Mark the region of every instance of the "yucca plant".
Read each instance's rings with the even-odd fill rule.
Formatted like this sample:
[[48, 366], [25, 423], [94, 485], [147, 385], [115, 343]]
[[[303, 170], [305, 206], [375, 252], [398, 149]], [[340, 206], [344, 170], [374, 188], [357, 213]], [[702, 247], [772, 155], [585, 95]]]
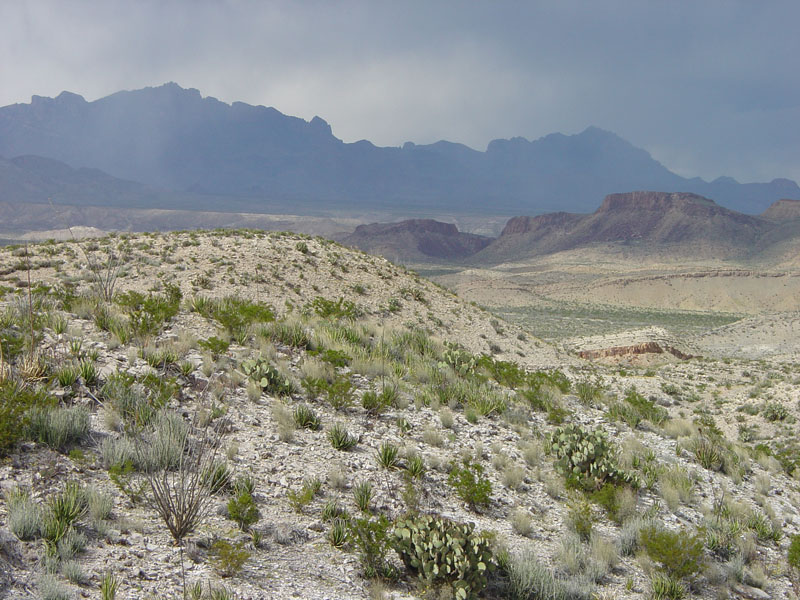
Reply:
[[357, 445], [359, 438], [349, 433], [344, 425], [340, 423], [335, 423], [327, 433], [328, 438], [332, 446], [336, 449], [342, 451], [346, 451], [350, 450]]
[[372, 500], [373, 494], [372, 486], [370, 482], [365, 480], [358, 483], [353, 490], [353, 494], [356, 505], [362, 512], [369, 512], [370, 504]]
[[308, 429], [314, 431], [321, 429], [321, 421], [314, 411], [307, 404], [300, 404], [295, 407], [293, 414], [294, 420], [297, 427]]
[[384, 469], [394, 469], [398, 467], [398, 448], [390, 442], [386, 441], [380, 444], [380, 446], [376, 454], [377, 463]]

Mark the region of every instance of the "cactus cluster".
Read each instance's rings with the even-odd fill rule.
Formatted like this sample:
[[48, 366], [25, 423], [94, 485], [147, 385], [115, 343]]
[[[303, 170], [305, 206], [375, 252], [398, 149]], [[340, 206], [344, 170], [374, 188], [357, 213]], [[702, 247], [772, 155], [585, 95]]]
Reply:
[[245, 375], [260, 386], [264, 391], [280, 395], [287, 395], [291, 394], [293, 390], [291, 382], [282, 376], [279, 371], [264, 358], [260, 357], [259, 358], [246, 360], [241, 363], [241, 370]]
[[474, 525], [470, 523], [457, 523], [438, 517], [425, 515], [396, 521], [393, 531], [393, 547], [400, 556], [407, 569], [429, 585], [445, 584], [451, 586], [456, 599], [463, 600], [476, 597], [487, 586], [488, 576], [494, 565], [492, 553], [489, 542], [484, 536], [474, 533]]
[[601, 429], [590, 429], [574, 424], [569, 424], [556, 428], [548, 439], [548, 451], [556, 457], [555, 468], [571, 482], [588, 489], [598, 489], [606, 481], [617, 483], [634, 483], [632, 475], [621, 470], [616, 463], [616, 449], [608, 440], [605, 432]]
[[446, 348], [442, 353], [441, 365], [448, 365], [453, 368], [456, 373], [463, 377], [474, 372], [477, 365], [477, 358], [473, 355], [465, 350], [461, 349], [457, 344], [450, 343], [446, 343]]

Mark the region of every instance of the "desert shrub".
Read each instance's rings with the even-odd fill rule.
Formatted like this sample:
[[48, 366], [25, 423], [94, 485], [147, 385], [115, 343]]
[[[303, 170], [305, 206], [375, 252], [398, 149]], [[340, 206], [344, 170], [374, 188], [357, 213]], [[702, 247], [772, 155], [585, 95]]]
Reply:
[[473, 509], [488, 506], [491, 500], [491, 484], [488, 479], [484, 475], [484, 470], [482, 465], [464, 460], [462, 466], [454, 466], [450, 472], [448, 478], [448, 482], [454, 489], [457, 495]]
[[634, 483], [635, 479], [632, 474], [624, 472], [617, 464], [617, 449], [608, 441], [606, 433], [600, 429], [590, 430], [575, 424], [569, 424], [558, 428], [548, 437], [547, 450], [556, 457], [555, 467], [567, 480], [567, 484], [587, 490], [597, 489], [606, 481], [614, 483]]
[[89, 410], [84, 406], [60, 407], [46, 407], [38, 406], [30, 409], [28, 416], [28, 435], [31, 439], [45, 444], [55, 450], [63, 452], [74, 444], [79, 444], [88, 436], [89, 428]]
[[245, 490], [241, 490], [235, 497], [230, 499], [227, 505], [229, 515], [232, 520], [237, 523], [242, 530], [246, 531], [259, 520], [260, 516], [257, 506], [250, 493]]
[[29, 411], [34, 407], [42, 405], [45, 401], [44, 394], [18, 382], [11, 379], [4, 380], [0, 376], [0, 456], [5, 455], [26, 435]]
[[791, 536], [790, 543], [787, 552], [787, 560], [790, 567], [796, 570], [800, 570], [800, 534], [795, 534]]
[[782, 404], [776, 401], [772, 401], [765, 404], [761, 411], [762, 416], [768, 421], [774, 422], [775, 421], [783, 421], [788, 417], [789, 413], [787, 408]]
[[193, 307], [204, 317], [213, 319], [220, 323], [227, 332], [237, 340], [246, 335], [248, 329], [251, 325], [261, 323], [269, 323], [275, 320], [274, 310], [269, 305], [251, 301], [235, 296], [228, 296], [220, 300], [209, 300], [199, 303], [195, 302]]
[[408, 570], [428, 585], [446, 584], [452, 587], [455, 599], [476, 598], [487, 585], [489, 575], [496, 566], [488, 538], [474, 532], [474, 525], [458, 523], [438, 517], [426, 515], [397, 521], [392, 531], [392, 545]]
[[661, 425], [668, 417], [668, 412], [664, 408], [657, 405], [653, 400], [646, 398], [634, 388], [629, 388], [622, 401], [611, 403], [607, 413], [609, 417], [614, 420], [621, 420], [628, 424], [631, 428], [636, 428], [641, 422], [645, 420], [656, 425]]
[[511, 600], [591, 600], [593, 596], [594, 586], [590, 583], [577, 578], [565, 580], [558, 577], [555, 573], [542, 563], [535, 552], [531, 551], [510, 558], [508, 566], [508, 590]]
[[35, 539], [39, 534], [42, 525], [41, 521], [42, 517], [40, 508], [33, 500], [28, 491], [18, 488], [12, 488], [5, 493], [7, 509], [7, 523], [9, 528], [14, 535], [21, 540], [26, 541]]
[[166, 323], [178, 313], [182, 296], [179, 288], [175, 285], [167, 284], [164, 295], [151, 293], [146, 295], [136, 291], [130, 291], [116, 296], [116, 303], [128, 313], [130, 330], [136, 335], [143, 336], [151, 336], [159, 334]]
[[337, 300], [331, 300], [318, 296], [305, 306], [304, 310], [310, 313], [312, 312], [323, 318], [342, 319], [357, 319], [362, 313], [361, 309], [353, 302], [342, 297]]
[[[397, 569], [388, 561], [387, 557], [392, 547], [392, 524], [383, 514], [373, 518], [360, 518], [347, 520], [347, 538], [354, 548], [363, 568], [365, 577], [370, 578], [378, 577], [383, 579], [392, 580], [397, 579], [398, 575]], [[340, 520], [336, 519], [333, 524]]]
[[303, 481], [303, 485], [299, 491], [291, 490], [287, 491], [287, 497], [293, 509], [297, 512], [301, 512], [304, 507], [311, 503], [314, 498], [321, 488], [321, 482], [316, 476]]
[[651, 559], [660, 564], [664, 570], [669, 576], [680, 579], [691, 577], [698, 573], [703, 567], [703, 553], [704, 545], [702, 536], [684, 529], [677, 531], [672, 531], [656, 525], [652, 525], [641, 529], [640, 534], [640, 542], [642, 547]]
[[247, 561], [250, 557], [250, 552], [244, 548], [244, 542], [240, 541], [233, 544], [225, 540], [216, 540], [211, 547], [212, 565], [219, 574], [224, 578], [236, 576], [242, 569]]

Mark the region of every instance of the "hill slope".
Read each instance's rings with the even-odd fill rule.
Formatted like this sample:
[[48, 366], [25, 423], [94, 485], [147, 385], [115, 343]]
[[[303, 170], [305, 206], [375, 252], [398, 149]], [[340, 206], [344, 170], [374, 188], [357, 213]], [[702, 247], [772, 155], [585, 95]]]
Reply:
[[424, 209], [444, 212], [514, 214], [562, 210], [588, 211], [597, 196], [635, 189], [668, 189], [699, 193], [737, 210], [758, 214], [777, 198], [800, 198], [800, 187], [786, 179], [764, 184], [740, 184], [727, 177], [710, 182], [679, 177], [641, 150], [610, 132], [591, 127], [576, 135], [552, 134], [532, 142], [521, 138], [491, 141], [485, 153], [444, 141], [429, 145], [406, 144], [401, 148], [380, 148], [367, 141], [345, 144], [334, 136], [330, 126], [317, 116], [309, 122], [282, 114], [275, 109], [235, 102], [232, 106], [171, 83], [159, 87], [120, 92], [89, 103], [74, 93], [64, 92], [54, 99], [34, 96], [31, 103], [0, 107], [0, 156], [37, 155], [63, 161], [74, 167], [93, 167], [120, 178], [180, 191], [219, 195], [235, 195], [251, 199], [251, 211], [266, 200], [290, 206], [303, 201], [316, 210], [338, 207], [399, 208], [407, 215]]
[[406, 262], [436, 259], [450, 260], [463, 258], [473, 255], [491, 242], [491, 238], [460, 232], [455, 225], [431, 220], [418, 219], [386, 224], [376, 223], [357, 226], [352, 234], [342, 237], [339, 241], [347, 245], [356, 247], [369, 253], [383, 256], [394, 261]]
[[[9, 597], [97, 596], [105, 576], [117, 579], [119, 600], [182, 596], [182, 580], [208, 597], [368, 599], [390, 594], [403, 599], [454, 597], [466, 585], [489, 599], [535, 598], [544, 585], [556, 597], [641, 599], [671, 575], [674, 587], [706, 600], [734, 595], [748, 598], [787, 597], [793, 588], [785, 557], [800, 520], [800, 493], [792, 477], [799, 451], [791, 423], [798, 417], [794, 366], [761, 360], [682, 360], [661, 352], [658, 362], [608, 369], [566, 355], [402, 268], [320, 238], [242, 231], [135, 235], [0, 249], [0, 434], [0, 477], [5, 501], [0, 506], [0, 592]], [[456, 535], [425, 538], [451, 557], [427, 556], [441, 576], [421, 579], [402, 540], [425, 533], [427, 516], [463, 526]], [[153, 501], [160, 484], [181, 499], [198, 497], [201, 519], [187, 528], [179, 551]], [[446, 577], [446, 567], [477, 546], [483, 553], [457, 577]], [[190, 514], [178, 502], [167, 507], [165, 517]], [[662, 560], [666, 552], [680, 560], [680, 571]]]

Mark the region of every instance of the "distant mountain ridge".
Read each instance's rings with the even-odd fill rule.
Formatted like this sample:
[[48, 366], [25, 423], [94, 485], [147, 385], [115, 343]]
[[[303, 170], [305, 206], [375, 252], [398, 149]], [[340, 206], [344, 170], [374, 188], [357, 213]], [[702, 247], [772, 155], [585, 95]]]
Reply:
[[589, 214], [558, 212], [535, 216], [519, 216], [509, 219], [500, 236], [492, 240], [485, 238], [476, 245], [452, 243], [449, 253], [441, 252], [433, 243], [421, 244], [420, 240], [429, 242], [434, 235], [455, 241], [468, 234], [459, 233], [455, 226], [443, 223], [406, 221], [399, 223], [362, 225], [342, 242], [392, 258], [407, 261], [431, 259], [458, 260], [480, 263], [512, 262], [542, 255], [601, 245], [624, 247], [632, 251], [667, 250], [675, 256], [699, 256], [725, 258], [750, 256], [789, 243], [800, 243], [800, 202], [779, 200], [764, 213], [774, 218], [748, 215], [730, 210], [696, 194], [638, 191], [629, 193], [608, 195], [597, 210]]
[[75, 168], [97, 168], [116, 178], [183, 193], [240, 197], [245, 209], [257, 211], [262, 204], [293, 206], [299, 202], [315, 208], [395, 208], [411, 215], [418, 210], [505, 214], [532, 214], [562, 210], [587, 213], [603, 195], [637, 189], [656, 189], [698, 193], [729, 208], [753, 214], [761, 213], [778, 198], [800, 198], [800, 189], [795, 182], [779, 178], [768, 183], [740, 184], [725, 176], [712, 182], [679, 177], [640, 149], [610, 132], [591, 127], [576, 135], [551, 134], [533, 142], [520, 138], [491, 141], [485, 153], [445, 141], [427, 145], [406, 144], [401, 147], [378, 147], [365, 140], [346, 144], [332, 134], [331, 127], [319, 116], [309, 121], [284, 115], [275, 109], [236, 102], [230, 105], [170, 82], [158, 87], [119, 92], [89, 103], [77, 94], [63, 92], [54, 99], [34, 96], [30, 104], [15, 104], [0, 108], [0, 157], [34, 155], [61, 161]]

